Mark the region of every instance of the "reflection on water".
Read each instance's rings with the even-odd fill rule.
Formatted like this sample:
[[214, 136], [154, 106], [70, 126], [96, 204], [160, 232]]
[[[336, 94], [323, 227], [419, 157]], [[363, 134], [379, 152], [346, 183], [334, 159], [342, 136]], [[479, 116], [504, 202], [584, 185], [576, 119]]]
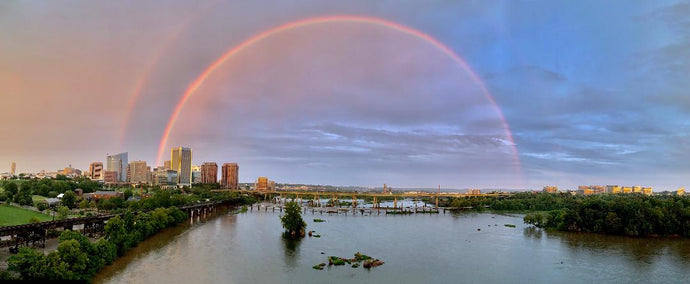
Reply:
[[[303, 216], [308, 225], [308, 230], [315, 230], [323, 237], [294, 240], [283, 238], [279, 212], [255, 211], [237, 215], [227, 214], [198, 223], [185, 231], [189, 224], [167, 230], [151, 238], [99, 273], [94, 281], [100, 283], [178, 283], [185, 282], [208, 283], [343, 283], [359, 282], [380, 283], [442, 283], [455, 282], [478, 283], [559, 283], [564, 281], [579, 283], [598, 282], [615, 283], [640, 282], [683, 283], [690, 270], [690, 241], [683, 239], [646, 239], [576, 233], [551, 232], [523, 225], [521, 214], [501, 214], [462, 212], [444, 214], [382, 215], [323, 215], [307, 213]], [[348, 266], [328, 267], [322, 271], [311, 269], [317, 263], [326, 262], [329, 255], [351, 257], [356, 251], [382, 259], [387, 264], [370, 270]], [[313, 218], [321, 218], [327, 222], [313, 223]], [[516, 228], [506, 227], [505, 224], [514, 224]]]
[[299, 249], [301, 243], [301, 239], [287, 238], [281, 235], [280, 239], [284, 246], [285, 265], [288, 269], [298, 267]]

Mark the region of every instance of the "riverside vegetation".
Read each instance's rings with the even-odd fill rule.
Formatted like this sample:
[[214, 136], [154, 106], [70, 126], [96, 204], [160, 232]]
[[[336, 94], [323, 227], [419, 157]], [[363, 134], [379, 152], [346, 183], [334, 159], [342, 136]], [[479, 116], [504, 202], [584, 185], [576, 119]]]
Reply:
[[[42, 252], [28, 247], [22, 247], [17, 254], [9, 257], [8, 261], [8, 270], [18, 273], [21, 280], [78, 280], [89, 281], [94, 274], [99, 271], [102, 267], [111, 263], [119, 256], [123, 255], [127, 250], [162, 229], [181, 223], [187, 219], [187, 214], [174, 207], [169, 208], [158, 208], [150, 212], [141, 212], [135, 215], [131, 212], [124, 213], [123, 217], [117, 216], [109, 220], [105, 227], [105, 236], [94, 243], [77, 231], [64, 231], [58, 239], [59, 243], [57, 250], [46, 255]], [[3, 279], [11, 279], [12, 275], [5, 271], [1, 273]]]
[[675, 236], [690, 237], [690, 198], [675, 196], [647, 196], [639, 194], [628, 195], [598, 195], [579, 198], [563, 203], [562, 207], [552, 211], [529, 213], [524, 218], [524, 222], [540, 228], [554, 229], [564, 231], [601, 233], [617, 235], [636, 236]]
[[[218, 184], [201, 184], [192, 189], [186, 189], [186, 193], [181, 190], [163, 190], [151, 187], [152, 194], [148, 197], [140, 200], [117, 197], [90, 201], [77, 197], [74, 203], [80, 203], [79, 209], [94, 207], [112, 213], [123, 213], [123, 215], [112, 218], [106, 224], [104, 237], [93, 243], [79, 232], [65, 231], [58, 237], [58, 250], [45, 255], [39, 251], [26, 247], [20, 248], [18, 253], [8, 258], [8, 271], [0, 271], [0, 279], [13, 279], [18, 275], [20, 280], [89, 280], [98, 270], [126, 252], [130, 248], [161, 230], [179, 224], [188, 218], [187, 214], [175, 207], [209, 201], [228, 201], [235, 204], [251, 204], [256, 202], [255, 197], [226, 192], [216, 193], [209, 191]], [[35, 186], [46, 185], [41, 181], [21, 181], [20, 190], [12, 194], [12, 198], [26, 194], [30, 194]], [[15, 182], [4, 182], [4, 191], [13, 192], [16, 186]], [[60, 184], [76, 186], [76, 182], [72, 181], [59, 180]], [[65, 188], [65, 196], [74, 194], [69, 188]], [[126, 189], [124, 196], [131, 196], [131, 189]], [[63, 204], [60, 208], [67, 210], [67, 205]], [[72, 204], [68, 197], [68, 203]]]
[[525, 223], [541, 228], [563, 231], [601, 233], [605, 234], [631, 236], [675, 236], [690, 237], [690, 198], [685, 196], [665, 195], [648, 196], [641, 194], [622, 194], [572, 195], [568, 193], [516, 193], [506, 197], [484, 197], [454, 198], [443, 202], [443, 206], [447, 206], [479, 211], [483, 210], [528, 212], [523, 219]]

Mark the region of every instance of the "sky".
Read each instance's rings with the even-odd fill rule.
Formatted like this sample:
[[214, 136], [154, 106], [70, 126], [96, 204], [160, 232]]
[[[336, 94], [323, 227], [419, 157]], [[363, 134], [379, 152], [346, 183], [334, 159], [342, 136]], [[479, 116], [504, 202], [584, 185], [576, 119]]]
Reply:
[[[0, 1], [0, 172], [8, 172], [13, 160], [20, 172], [54, 171], [69, 165], [85, 170], [92, 161], [105, 161], [105, 155], [128, 151], [130, 161], [143, 160], [155, 166], [162, 138], [177, 106], [181, 107], [163, 147], [165, 160], [173, 146], [192, 147], [194, 164], [237, 162], [240, 166], [240, 182], [252, 182], [260, 175], [284, 183], [409, 187], [537, 189], [550, 184], [566, 189], [584, 185], [611, 184], [653, 186], [656, 192], [690, 185], [690, 51], [690, 1], [407, 1], [387, 1], [87, 1]], [[183, 104], [179, 104], [188, 88], [228, 51], [267, 30], [297, 21], [337, 15], [358, 16], [387, 22], [388, 26], [365, 21], [332, 21], [285, 29], [257, 40], [213, 68]]]

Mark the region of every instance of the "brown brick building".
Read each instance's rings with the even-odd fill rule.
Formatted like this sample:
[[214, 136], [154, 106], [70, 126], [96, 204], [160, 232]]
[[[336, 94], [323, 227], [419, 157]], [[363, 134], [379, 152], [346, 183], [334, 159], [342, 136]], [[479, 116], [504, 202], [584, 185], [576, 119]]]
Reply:
[[238, 177], [239, 167], [237, 163], [225, 163], [222, 167], [222, 174], [221, 187], [229, 189], [238, 189]]
[[202, 164], [201, 169], [201, 183], [206, 183], [204, 184], [212, 183], [216, 183], [217, 181], [218, 165], [214, 162], [206, 162]]

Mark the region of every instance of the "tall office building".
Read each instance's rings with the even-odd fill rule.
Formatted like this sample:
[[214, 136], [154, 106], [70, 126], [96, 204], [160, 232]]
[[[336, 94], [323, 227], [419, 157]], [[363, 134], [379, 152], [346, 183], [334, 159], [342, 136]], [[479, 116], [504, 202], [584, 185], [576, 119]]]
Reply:
[[175, 170], [178, 174], [178, 185], [185, 186], [191, 186], [192, 182], [192, 151], [190, 148], [182, 147], [176, 147], [171, 150], [171, 164], [172, 170]]
[[117, 177], [118, 182], [126, 182], [127, 180], [128, 153], [124, 152], [119, 154], [107, 156], [106, 163], [106, 171], [114, 171], [118, 173], [118, 179]]
[[103, 163], [101, 162], [94, 162], [89, 165], [89, 169], [90, 177], [93, 180], [102, 180], [103, 178]]
[[201, 169], [201, 183], [216, 183], [217, 181], [218, 165], [214, 162], [206, 162], [202, 164]]
[[238, 177], [239, 167], [237, 163], [224, 163], [222, 167], [222, 175], [221, 184], [222, 188], [231, 189], [238, 189]]
[[142, 184], [147, 183], [147, 179], [148, 169], [147, 165], [145, 161], [134, 161], [130, 163], [129, 164], [129, 175], [130, 173], [129, 179], [131, 183], [136, 184]]
[[171, 166], [171, 162], [170, 160], [166, 160], [165, 162], [164, 160], [164, 169], [168, 170], [172, 169]]
[[15, 175], [16, 173], [16, 164], [15, 162], [11, 162], [11, 169], [10, 173], [11, 175]]

